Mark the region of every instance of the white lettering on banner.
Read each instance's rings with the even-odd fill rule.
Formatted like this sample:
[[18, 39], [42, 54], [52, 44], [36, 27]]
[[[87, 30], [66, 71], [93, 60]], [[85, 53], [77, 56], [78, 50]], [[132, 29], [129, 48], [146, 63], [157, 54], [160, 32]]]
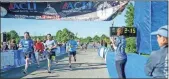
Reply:
[[12, 51], [8, 51], [6, 52], [1, 52], [1, 69], [2, 69], [9, 65], [12, 66], [14, 65], [14, 52]]

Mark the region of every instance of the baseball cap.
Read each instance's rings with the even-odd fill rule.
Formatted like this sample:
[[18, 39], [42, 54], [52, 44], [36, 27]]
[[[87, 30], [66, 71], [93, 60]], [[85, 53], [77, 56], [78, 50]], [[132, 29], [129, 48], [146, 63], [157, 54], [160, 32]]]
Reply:
[[156, 31], [151, 33], [151, 35], [160, 35], [168, 38], [168, 25], [166, 25], [161, 27]]

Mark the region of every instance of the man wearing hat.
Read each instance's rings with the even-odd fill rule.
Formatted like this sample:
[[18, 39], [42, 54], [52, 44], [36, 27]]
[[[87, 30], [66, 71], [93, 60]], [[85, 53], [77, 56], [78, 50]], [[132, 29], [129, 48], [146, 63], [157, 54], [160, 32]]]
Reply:
[[156, 51], [153, 51], [150, 56], [147, 62], [145, 67], [145, 71], [146, 75], [150, 76], [154, 78], [167, 78], [168, 76], [168, 25], [167, 25], [160, 27], [158, 30], [150, 34], [153, 35], [157, 35], [157, 41], [159, 45], [160, 49]]

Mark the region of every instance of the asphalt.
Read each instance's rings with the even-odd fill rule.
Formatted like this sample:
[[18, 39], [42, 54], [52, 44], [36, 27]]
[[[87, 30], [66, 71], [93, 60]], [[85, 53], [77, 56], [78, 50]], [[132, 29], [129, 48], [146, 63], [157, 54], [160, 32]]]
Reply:
[[52, 63], [51, 73], [47, 73], [47, 61], [45, 60], [40, 62], [40, 69], [39, 67], [38, 69], [36, 64], [32, 64], [29, 66], [28, 73], [27, 75], [23, 74], [22, 69], [24, 69], [24, 67], [21, 67], [17, 68], [1, 73], [1, 77], [4, 78], [109, 78], [109, 76], [104, 59], [103, 59], [96, 54], [98, 54], [96, 50], [92, 49], [88, 49], [86, 52], [83, 50], [78, 50], [77, 53], [77, 60], [75, 63], [72, 58], [72, 68], [71, 70], [68, 66], [68, 58], [67, 53], [61, 56], [57, 57], [59, 61], [58, 63]]

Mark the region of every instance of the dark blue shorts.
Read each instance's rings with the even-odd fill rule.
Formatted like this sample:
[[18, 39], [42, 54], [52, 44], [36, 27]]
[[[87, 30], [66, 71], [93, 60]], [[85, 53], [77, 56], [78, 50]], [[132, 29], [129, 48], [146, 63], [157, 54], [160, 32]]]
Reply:
[[29, 53], [24, 53], [25, 60], [27, 58], [31, 58], [31, 52]]
[[76, 55], [76, 51], [71, 51], [70, 50], [69, 55], [71, 55], [75, 56]]

